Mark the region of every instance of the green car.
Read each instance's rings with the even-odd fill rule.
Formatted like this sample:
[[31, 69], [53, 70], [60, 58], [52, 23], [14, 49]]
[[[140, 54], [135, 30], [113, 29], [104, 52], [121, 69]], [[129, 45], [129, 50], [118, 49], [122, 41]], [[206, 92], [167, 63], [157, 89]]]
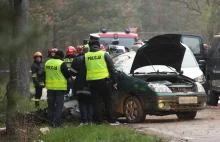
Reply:
[[206, 106], [207, 97], [204, 89], [202, 85], [194, 80], [184, 76], [181, 70], [181, 66], [185, 51], [185, 47], [181, 42], [181, 35], [160, 35], [151, 39], [136, 52], [131, 52], [115, 57], [113, 60], [118, 71], [118, 88], [113, 90], [114, 104], [118, 117], [126, 117], [127, 121], [132, 123], [145, 121], [146, 115], [153, 115], [160, 116], [176, 114], [179, 119], [193, 119], [196, 117], [197, 111], [205, 108]]

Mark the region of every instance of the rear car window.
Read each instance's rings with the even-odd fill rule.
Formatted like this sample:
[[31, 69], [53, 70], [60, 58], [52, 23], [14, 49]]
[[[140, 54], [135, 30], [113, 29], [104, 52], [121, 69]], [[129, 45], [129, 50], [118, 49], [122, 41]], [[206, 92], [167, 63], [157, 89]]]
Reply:
[[196, 37], [188, 36], [183, 36], [182, 39], [182, 43], [186, 44], [191, 50], [193, 53], [194, 54], [200, 54], [201, 53], [200, 44], [200, 39]]

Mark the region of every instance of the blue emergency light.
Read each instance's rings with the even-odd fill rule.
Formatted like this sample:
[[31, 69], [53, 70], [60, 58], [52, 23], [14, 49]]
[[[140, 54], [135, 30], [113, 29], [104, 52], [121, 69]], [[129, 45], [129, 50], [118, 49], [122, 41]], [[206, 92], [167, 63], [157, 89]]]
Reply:
[[106, 33], [108, 31], [106, 29], [102, 29], [102, 33]]
[[129, 34], [130, 32], [129, 28], [128, 30], [127, 28], [125, 31], [126, 34]]

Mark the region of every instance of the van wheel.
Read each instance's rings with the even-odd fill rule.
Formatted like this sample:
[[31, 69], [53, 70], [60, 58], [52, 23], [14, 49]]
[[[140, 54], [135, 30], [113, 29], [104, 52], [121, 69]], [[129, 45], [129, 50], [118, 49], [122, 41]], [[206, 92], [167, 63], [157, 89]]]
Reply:
[[130, 97], [125, 101], [124, 106], [124, 112], [127, 122], [134, 123], [136, 123], [141, 122], [145, 120], [146, 115], [144, 111], [141, 103], [139, 99], [138, 98], [133, 96], [134, 97]]
[[215, 92], [211, 90], [208, 90], [207, 96], [208, 94], [207, 99], [207, 104], [211, 106], [217, 106], [219, 98], [219, 95]]
[[195, 118], [197, 113], [197, 111], [194, 111], [190, 112], [180, 112], [176, 114], [178, 118], [178, 119], [185, 120], [190, 120]]

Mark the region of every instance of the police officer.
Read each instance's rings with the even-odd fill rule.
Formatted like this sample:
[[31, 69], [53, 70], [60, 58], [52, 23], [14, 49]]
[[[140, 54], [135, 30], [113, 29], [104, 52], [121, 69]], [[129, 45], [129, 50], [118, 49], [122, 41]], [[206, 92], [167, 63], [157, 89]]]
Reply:
[[[70, 69], [72, 62], [76, 56], [76, 51], [75, 47], [71, 46], [69, 46], [66, 50], [66, 55], [64, 59], [64, 61], [66, 64], [68, 68], [69, 69]], [[66, 94], [69, 96], [71, 96], [69, 93], [71, 88], [73, 87], [73, 81], [74, 80], [70, 79], [69, 78], [67, 86], [67, 90]]]
[[48, 119], [50, 123], [51, 127], [52, 126], [58, 127], [62, 125], [62, 111], [64, 103], [64, 96], [67, 89], [67, 81], [70, 77], [68, 69], [66, 65], [62, 60], [64, 57], [64, 56], [63, 52], [58, 50], [53, 58], [48, 60], [45, 64], [46, 78], [46, 83], [48, 102]]
[[34, 55], [34, 61], [31, 67], [32, 75], [32, 79], [34, 84], [35, 90], [35, 108], [38, 109], [39, 109], [39, 105], [40, 99], [42, 95], [42, 90], [45, 86], [45, 76], [44, 67], [42, 61], [42, 56], [41, 52], [36, 52]]
[[120, 123], [116, 121], [115, 112], [113, 108], [112, 101], [112, 84], [116, 89], [117, 85], [117, 75], [112, 61], [108, 54], [103, 51], [100, 51], [99, 35], [91, 34], [90, 37], [89, 45], [90, 49], [90, 52], [86, 53], [85, 56], [86, 75], [86, 79], [89, 83], [90, 88], [91, 90], [91, 94], [94, 99], [94, 115], [95, 121], [98, 125], [102, 123], [102, 114], [101, 116], [102, 109], [101, 102], [104, 101], [105, 106], [107, 113], [107, 118], [108, 122], [112, 125], [117, 125]]

